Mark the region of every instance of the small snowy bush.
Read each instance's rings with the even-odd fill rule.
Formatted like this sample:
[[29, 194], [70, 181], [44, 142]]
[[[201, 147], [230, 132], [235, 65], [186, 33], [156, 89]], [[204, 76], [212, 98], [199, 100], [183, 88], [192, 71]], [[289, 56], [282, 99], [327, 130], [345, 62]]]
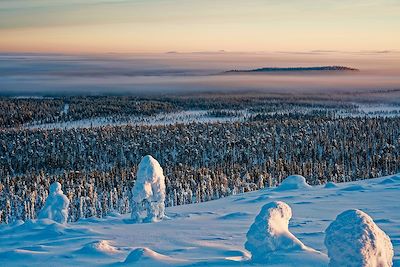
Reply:
[[158, 162], [151, 156], [147, 154], [141, 161], [138, 167], [137, 175], [135, 184], [132, 190], [132, 199], [131, 203], [132, 211], [131, 217], [133, 221], [140, 223], [141, 222], [154, 222], [163, 219], [165, 210], [165, 178], [163, 174], [163, 170]]
[[393, 265], [392, 261], [394, 253], [390, 239], [373, 221], [369, 215], [359, 210], [347, 210], [337, 216], [336, 220], [332, 222], [326, 230], [325, 243], [328, 250], [328, 255], [330, 259], [329, 266], [334, 267], [344, 266], [353, 267], [387, 267]]
[[63, 194], [60, 183], [55, 182], [50, 185], [49, 194], [47, 198], [44, 206], [39, 213], [38, 218], [41, 219], [50, 219], [63, 224], [67, 223], [68, 217], [68, 213], [69, 201], [67, 197]]
[[286, 203], [279, 201], [269, 203], [263, 206], [260, 212], [251, 226], [247, 234], [247, 241], [245, 244], [245, 248], [252, 253], [252, 261], [257, 262], [268, 262], [271, 253], [278, 251], [304, 250], [308, 248], [290, 232], [288, 228], [289, 221], [292, 216], [291, 208]]

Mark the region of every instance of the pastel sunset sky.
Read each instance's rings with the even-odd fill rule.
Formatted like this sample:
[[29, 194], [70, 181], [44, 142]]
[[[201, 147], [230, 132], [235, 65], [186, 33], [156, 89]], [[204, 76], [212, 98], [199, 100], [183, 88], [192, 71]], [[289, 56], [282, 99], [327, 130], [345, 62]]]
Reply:
[[336, 50], [347, 51], [398, 50], [400, 46], [400, 0], [287, 0], [254, 0], [250, 1], [236, 0], [70, 0], [1, 0], [0, 5], [0, 52], [22, 52], [105, 53], [112, 52], [121, 53], [178, 51], [182, 52], [199, 51], [291, 51]]

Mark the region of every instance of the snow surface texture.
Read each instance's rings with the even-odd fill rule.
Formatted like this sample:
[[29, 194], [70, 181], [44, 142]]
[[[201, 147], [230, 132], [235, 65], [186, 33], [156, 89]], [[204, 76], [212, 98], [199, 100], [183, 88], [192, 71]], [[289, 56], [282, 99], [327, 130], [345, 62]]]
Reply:
[[165, 178], [163, 174], [163, 170], [157, 160], [156, 160], [151, 156], [147, 154], [141, 161], [138, 167], [135, 184], [132, 190], [132, 199], [131, 203], [132, 211], [131, 217], [133, 221], [138, 223], [145, 222], [155, 222], [163, 219], [165, 215]]
[[[307, 190], [276, 191], [271, 188], [232, 196], [213, 201], [165, 208], [168, 218], [157, 223], [131, 224], [130, 215], [114, 215], [109, 217], [81, 219], [77, 223], [59, 224], [51, 220], [21, 221], [8, 225], [0, 225], [0, 266], [12, 267], [17, 266], [55, 266], [59, 267], [70, 266], [140, 266], [253, 266], [295, 267], [310, 266], [327, 267], [330, 259], [322, 258], [320, 254], [302, 250], [280, 250], [274, 252], [275, 256], [268, 264], [251, 262], [251, 254], [243, 247], [246, 240], [246, 234], [263, 206], [272, 201], [283, 201], [292, 207], [293, 216], [289, 223], [290, 232], [305, 245], [328, 255], [327, 247], [324, 245], [325, 231], [339, 213], [351, 209], [362, 209], [373, 217], [375, 222], [391, 239], [394, 250], [393, 266], [400, 266], [400, 214], [397, 210], [400, 205], [400, 176], [397, 175], [348, 183], [339, 183], [336, 188], [325, 189], [323, 185], [313, 187]], [[361, 186], [365, 190], [359, 191], [345, 191], [341, 189], [355, 185]], [[391, 184], [381, 183], [388, 179], [394, 180]]]
[[304, 177], [300, 175], [291, 175], [282, 181], [282, 183], [274, 190], [279, 191], [293, 190], [300, 189], [306, 189], [311, 188], [311, 186], [307, 184], [305, 177]]
[[336, 220], [330, 224], [326, 231], [325, 242], [330, 260], [329, 267], [336, 267], [345, 266], [352, 267], [385, 267], [392, 266], [393, 256], [393, 247], [389, 237], [377, 226], [369, 215], [360, 210], [348, 210], [337, 216]]
[[68, 217], [68, 213], [69, 201], [67, 197], [63, 193], [61, 189], [61, 183], [55, 182], [50, 185], [49, 194], [47, 198], [44, 206], [41, 210], [38, 216], [39, 219], [50, 219], [62, 224], [67, 223]]
[[307, 247], [288, 230], [289, 221], [292, 216], [292, 209], [285, 203], [280, 201], [276, 201], [264, 205], [247, 233], [247, 241], [244, 247], [252, 253], [252, 261], [260, 263], [267, 263], [276, 260], [277, 256], [275, 252], [286, 251], [286, 252], [293, 251], [307, 251], [317, 253], [316, 251]]

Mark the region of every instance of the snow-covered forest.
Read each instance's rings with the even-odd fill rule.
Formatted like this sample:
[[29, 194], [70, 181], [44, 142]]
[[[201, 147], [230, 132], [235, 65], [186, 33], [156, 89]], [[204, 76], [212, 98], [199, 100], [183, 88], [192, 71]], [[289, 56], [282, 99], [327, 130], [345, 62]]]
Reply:
[[[279, 184], [284, 177], [294, 173], [305, 176], [308, 182], [313, 185], [323, 184], [329, 181], [342, 182], [392, 174], [399, 171], [400, 153], [400, 117], [339, 116], [331, 110], [343, 110], [348, 104], [308, 106], [310, 112], [272, 113], [271, 107], [259, 105], [252, 108], [257, 114], [251, 115], [243, 121], [217, 122], [188, 122], [165, 125], [137, 125], [103, 126], [91, 128], [47, 129], [3, 128], [0, 132], [0, 221], [9, 223], [19, 219], [35, 219], [47, 196], [47, 190], [52, 182], [59, 181], [71, 204], [69, 208], [69, 221], [75, 221], [83, 217], [103, 217], [113, 212], [126, 213], [130, 211], [130, 189], [134, 183], [137, 166], [143, 156], [149, 154], [154, 156], [164, 168], [166, 179], [166, 206], [172, 206], [206, 201]], [[211, 109], [214, 116], [231, 116], [229, 111]], [[282, 102], [280, 110], [290, 110], [290, 103]], [[308, 105], [301, 102], [293, 105], [304, 109]]]

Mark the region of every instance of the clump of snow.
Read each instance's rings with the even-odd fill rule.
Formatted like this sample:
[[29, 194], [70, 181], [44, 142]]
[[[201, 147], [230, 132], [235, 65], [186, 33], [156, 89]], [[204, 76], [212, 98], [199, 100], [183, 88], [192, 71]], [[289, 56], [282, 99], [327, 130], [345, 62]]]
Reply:
[[278, 188], [275, 189], [278, 191], [282, 191], [300, 189], [306, 189], [311, 188], [311, 186], [307, 184], [306, 180], [303, 176], [299, 175], [291, 175], [284, 179]]
[[165, 215], [165, 178], [163, 174], [163, 170], [157, 160], [156, 160], [151, 156], [147, 154], [141, 161], [138, 167], [135, 184], [132, 190], [132, 199], [131, 203], [132, 211], [131, 217], [134, 222], [155, 222], [163, 219]]
[[308, 248], [290, 232], [288, 228], [289, 221], [293, 215], [291, 209], [285, 202], [277, 201], [264, 205], [247, 233], [247, 241], [245, 244], [245, 248], [252, 253], [252, 261], [257, 262], [268, 262], [271, 253], [278, 251], [288, 251], [305, 250]]
[[69, 201], [67, 197], [63, 193], [61, 189], [61, 183], [55, 182], [50, 185], [49, 194], [47, 198], [44, 206], [39, 213], [38, 218], [41, 219], [49, 219], [57, 222], [63, 224], [67, 223], [68, 217], [68, 213]]
[[361, 266], [376, 267], [392, 266], [394, 253], [392, 244], [389, 237], [377, 226], [369, 215], [359, 210], [347, 210], [337, 216], [336, 220], [332, 222], [326, 230], [325, 242], [330, 260], [329, 266], [333, 267], [340, 266], [357, 267]]
[[338, 186], [333, 182], [329, 182], [325, 184], [324, 188], [330, 189], [331, 188], [337, 188]]

